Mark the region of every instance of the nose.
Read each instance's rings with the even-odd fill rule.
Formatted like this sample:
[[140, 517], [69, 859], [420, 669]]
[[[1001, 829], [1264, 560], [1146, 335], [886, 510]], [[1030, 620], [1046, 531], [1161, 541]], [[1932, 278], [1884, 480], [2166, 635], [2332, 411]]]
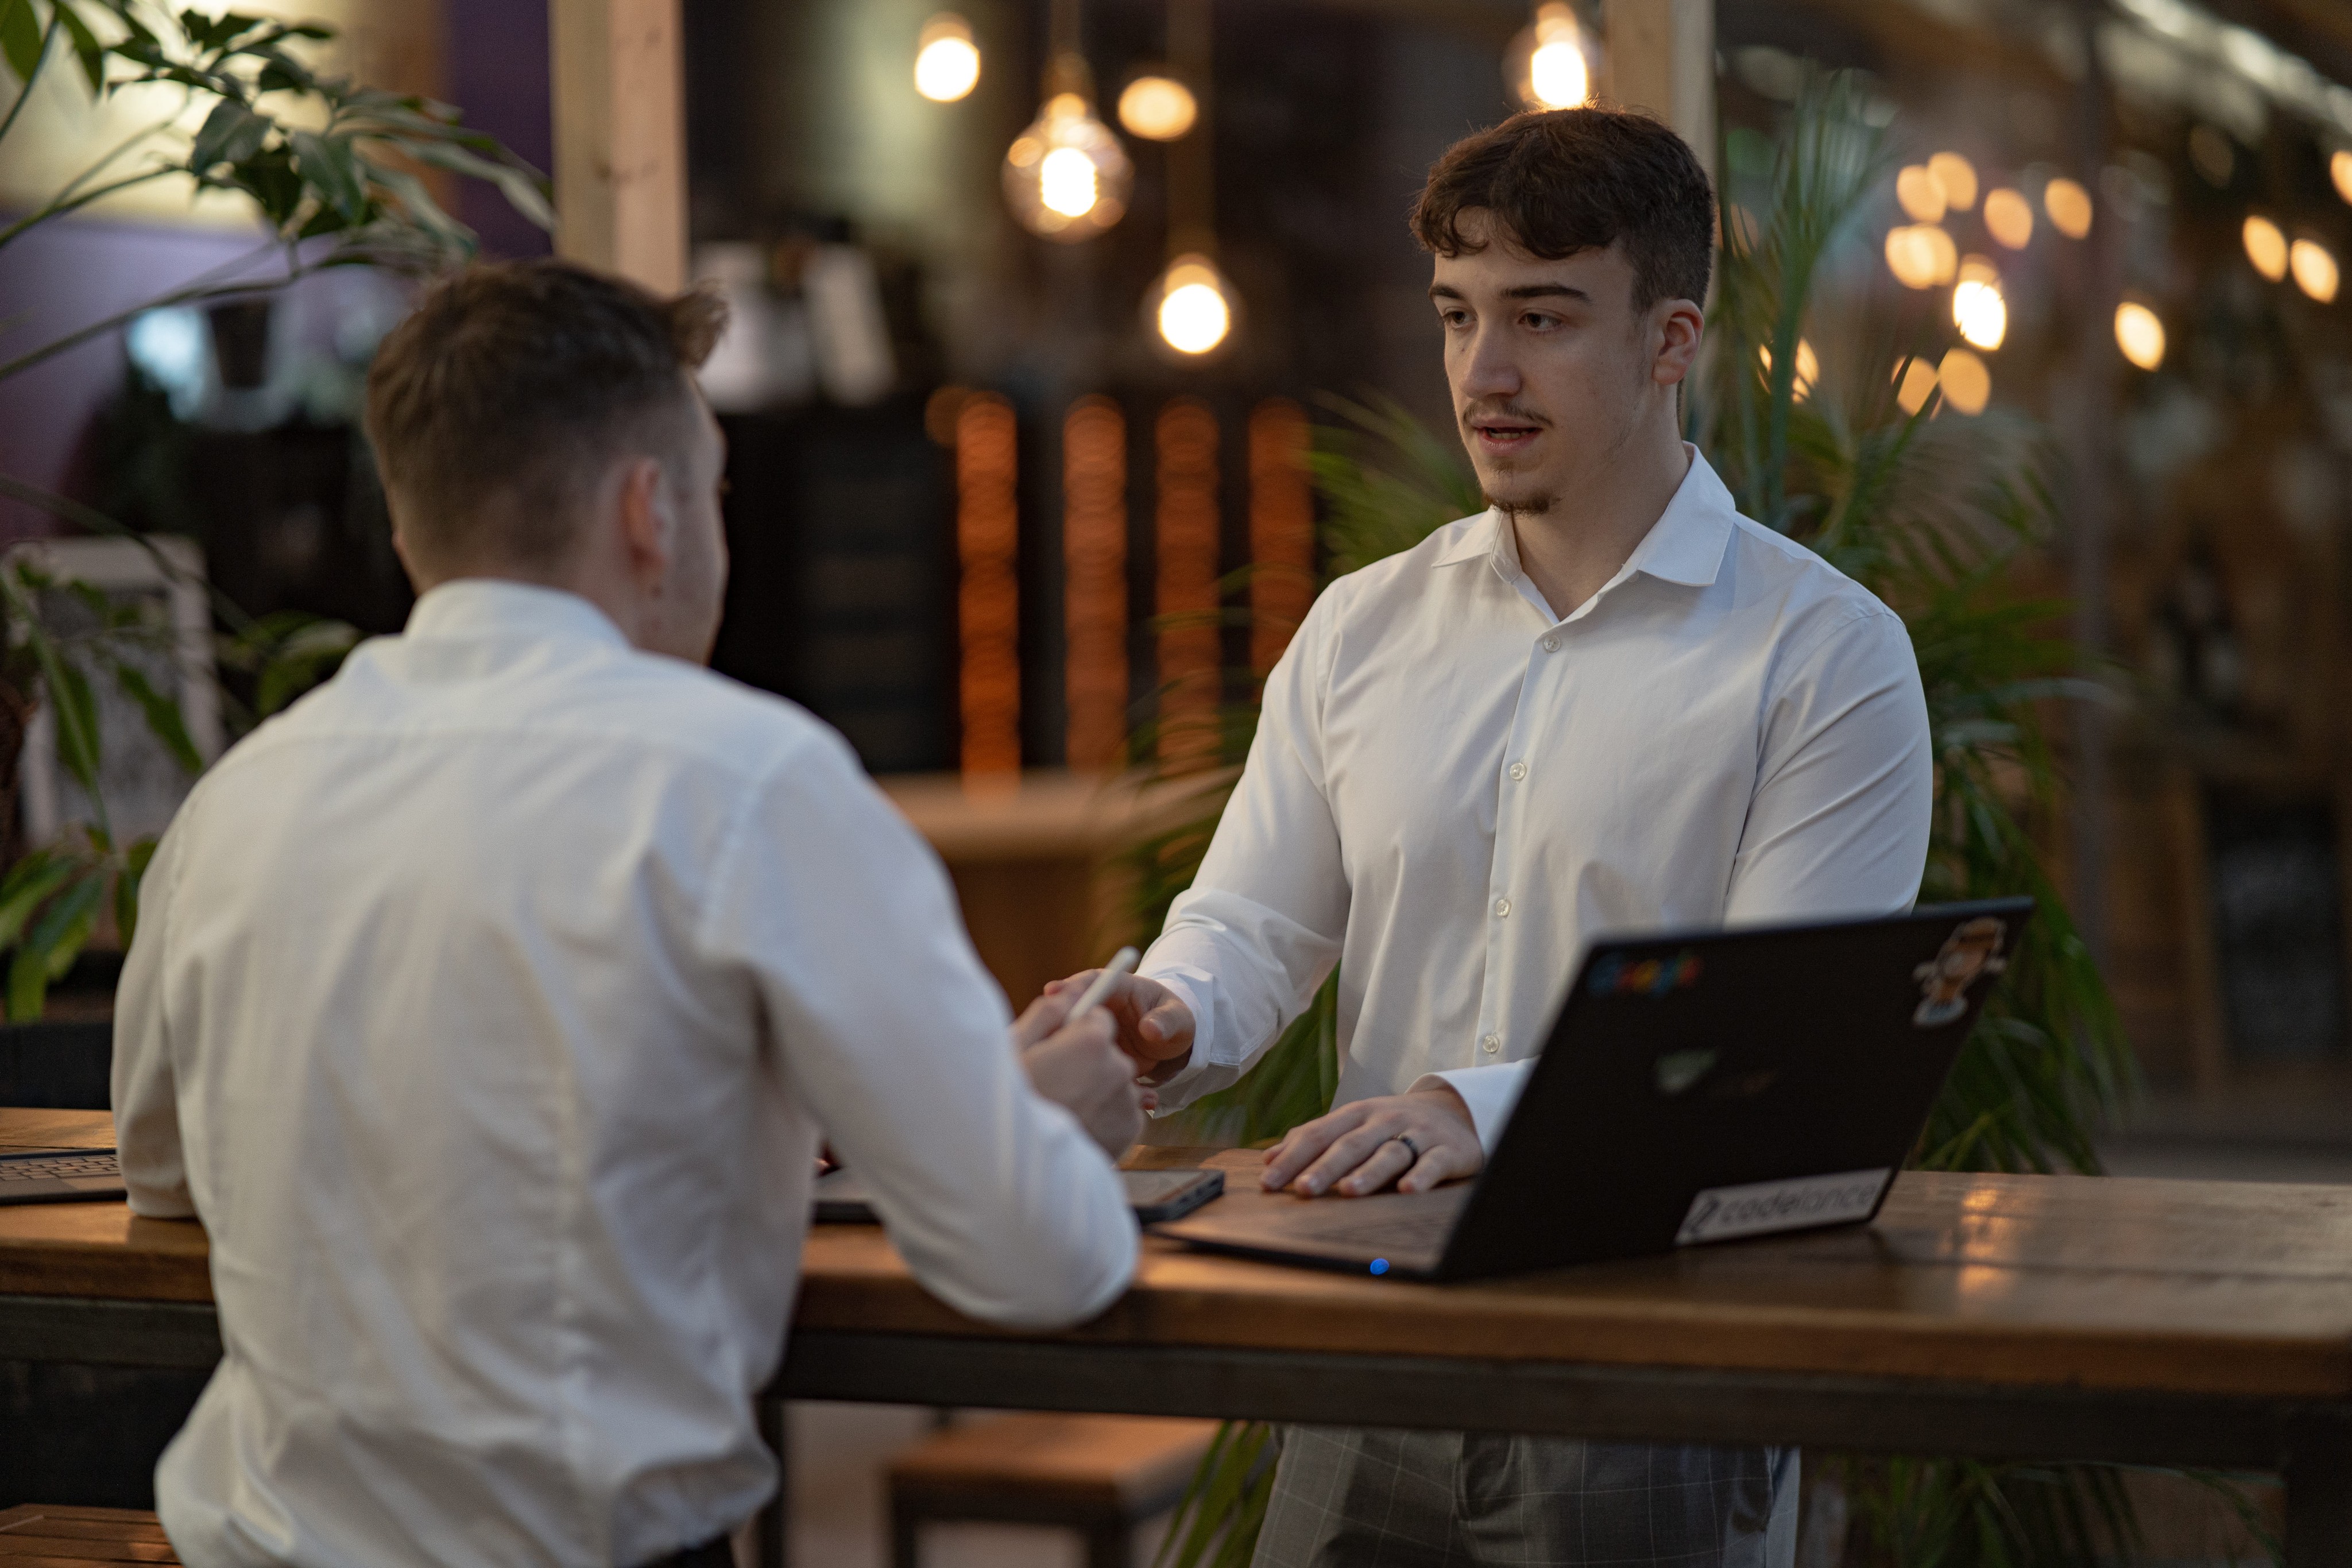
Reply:
[[1519, 393], [1523, 382], [1513, 351], [1514, 346], [1509, 332], [1493, 329], [1482, 323], [1457, 348], [1455, 387], [1458, 399], [1465, 403], [1484, 399], [1507, 399]]

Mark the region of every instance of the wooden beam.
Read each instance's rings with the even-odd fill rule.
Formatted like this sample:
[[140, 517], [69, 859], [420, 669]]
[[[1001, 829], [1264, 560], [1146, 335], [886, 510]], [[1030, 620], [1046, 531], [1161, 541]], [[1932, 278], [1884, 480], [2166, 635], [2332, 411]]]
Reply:
[[1715, 172], [1717, 140], [1714, 0], [1605, 0], [1605, 45], [1601, 97], [1605, 100], [1654, 112], [1671, 125], [1691, 145], [1711, 174]]
[[681, 0], [553, 0], [550, 7], [558, 254], [620, 275], [664, 294], [678, 292], [687, 283], [686, 161], [683, 109]]

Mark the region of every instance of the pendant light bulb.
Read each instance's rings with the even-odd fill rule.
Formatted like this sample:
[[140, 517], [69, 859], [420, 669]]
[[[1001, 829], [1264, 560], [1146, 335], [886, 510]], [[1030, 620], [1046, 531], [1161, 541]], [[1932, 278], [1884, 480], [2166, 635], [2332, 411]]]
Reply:
[[1167, 141], [1180, 139], [1192, 130], [1199, 116], [1199, 103], [1191, 88], [1171, 72], [1154, 71], [1136, 77], [1120, 94], [1116, 110], [1122, 127], [1133, 135], [1147, 140]]
[[1148, 293], [1144, 303], [1147, 319], [1159, 342], [1181, 361], [1195, 361], [1216, 350], [1230, 339], [1237, 312], [1237, 296], [1207, 255], [1189, 252], [1173, 259]]
[[1036, 120], [1011, 144], [1002, 168], [1005, 196], [1016, 218], [1032, 232], [1060, 242], [1076, 243], [1109, 229], [1124, 215], [1132, 182], [1132, 164], [1117, 139], [1096, 115], [1088, 97], [1076, 84], [1083, 82], [1084, 62], [1058, 59], [1049, 83], [1060, 89], [1051, 91]]
[[919, 92], [926, 99], [941, 103], [958, 101], [971, 93], [981, 74], [981, 56], [967, 19], [954, 13], [941, 13], [928, 20], [919, 34], [913, 77]]
[[1555, 0], [1538, 5], [1532, 23], [1515, 38], [1505, 54], [1504, 78], [1517, 101], [1529, 110], [1542, 110], [1577, 107], [1591, 100], [1595, 72], [1594, 45], [1579, 22], [1573, 6]]

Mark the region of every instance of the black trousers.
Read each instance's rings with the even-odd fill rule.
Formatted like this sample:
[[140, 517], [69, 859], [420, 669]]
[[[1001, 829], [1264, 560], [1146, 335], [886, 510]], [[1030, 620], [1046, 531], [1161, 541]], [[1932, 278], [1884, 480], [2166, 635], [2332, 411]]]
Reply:
[[699, 1544], [685, 1549], [647, 1564], [645, 1568], [735, 1568], [729, 1536], [722, 1535]]

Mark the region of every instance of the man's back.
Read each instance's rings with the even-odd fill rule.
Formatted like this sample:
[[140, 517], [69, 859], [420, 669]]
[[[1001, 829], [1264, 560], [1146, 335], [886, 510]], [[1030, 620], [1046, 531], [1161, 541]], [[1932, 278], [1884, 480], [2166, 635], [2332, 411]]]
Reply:
[[[1027, 1095], [1004, 1040], [1004, 1006], [969, 951], [939, 868], [856, 772], [839, 739], [798, 711], [677, 661], [637, 654], [584, 600], [519, 584], [461, 581], [428, 596], [405, 638], [366, 644], [331, 685], [237, 749], [195, 792], [151, 872], [119, 1030], [117, 1108], [136, 1207], [201, 1215], [211, 1228], [226, 1360], [158, 1474], [164, 1521], [190, 1560], [644, 1561], [752, 1511], [774, 1478], [749, 1419], [748, 1394], [771, 1374], [793, 1289], [818, 1126], [872, 1179], [908, 1256], [958, 1306], [1006, 1322], [1063, 1320], [1101, 1306], [1131, 1266], [1132, 1231], [1099, 1156], [1066, 1114]], [[178, 1118], [176, 1146], [141, 1133], [167, 1109]]]

